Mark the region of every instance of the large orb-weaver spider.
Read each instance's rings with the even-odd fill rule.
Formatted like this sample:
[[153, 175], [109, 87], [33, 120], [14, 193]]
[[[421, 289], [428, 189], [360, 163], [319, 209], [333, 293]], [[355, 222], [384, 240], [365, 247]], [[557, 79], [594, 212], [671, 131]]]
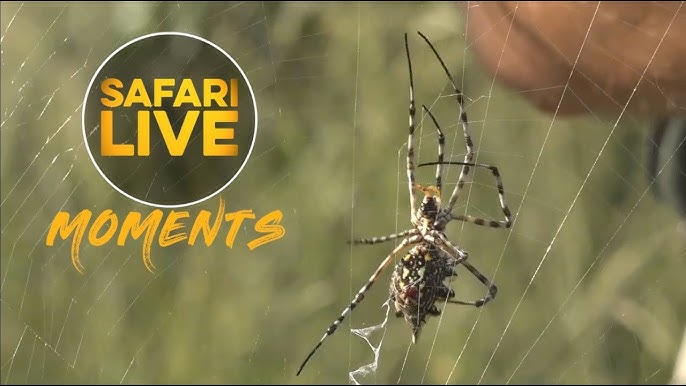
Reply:
[[[453, 220], [468, 222], [483, 226], [509, 228], [513, 222], [512, 214], [505, 201], [502, 180], [496, 166], [472, 163], [474, 151], [463, 101], [463, 95], [457, 87], [451, 74], [433, 45], [422, 33], [417, 32], [429, 46], [440, 63], [449, 80], [460, 108], [459, 118], [463, 129], [466, 148], [466, 153], [463, 162], [444, 161], [444, 151], [445, 137], [436, 119], [427, 107], [422, 107], [432, 120], [438, 132], [438, 160], [417, 166], [436, 165], [436, 186], [423, 187], [415, 183], [414, 144], [415, 118], [416, 114], [412, 70], [407, 34], [404, 34], [409, 73], [409, 135], [407, 145], [407, 172], [410, 203], [410, 218], [413, 228], [385, 236], [352, 240], [354, 244], [374, 244], [401, 238], [401, 242], [381, 263], [365, 285], [360, 289], [351, 302], [331, 325], [300, 366], [297, 372], [298, 376], [306, 364], [328, 336], [332, 335], [348, 314], [363, 300], [366, 293], [395, 258], [398, 253], [406, 247], [414, 245], [397, 263], [393, 272], [390, 287], [390, 297], [394, 304], [396, 317], [403, 317], [412, 329], [413, 343], [417, 339], [427, 316], [436, 316], [441, 314], [435, 303], [440, 300], [450, 303], [481, 307], [496, 297], [497, 287], [467, 261], [468, 253], [448, 240], [444, 232], [447, 224]], [[496, 180], [500, 205], [506, 220], [487, 220], [466, 215], [452, 213], [471, 166], [490, 170]], [[482, 283], [488, 288], [488, 293], [482, 298], [475, 301], [461, 301], [453, 299], [456, 293], [445, 284], [446, 279], [456, 275], [454, 268], [461, 263]], [[461, 165], [462, 169], [447, 206], [441, 209], [442, 166], [447, 164]], [[425, 196], [417, 209], [414, 195], [414, 191], [421, 191]]]

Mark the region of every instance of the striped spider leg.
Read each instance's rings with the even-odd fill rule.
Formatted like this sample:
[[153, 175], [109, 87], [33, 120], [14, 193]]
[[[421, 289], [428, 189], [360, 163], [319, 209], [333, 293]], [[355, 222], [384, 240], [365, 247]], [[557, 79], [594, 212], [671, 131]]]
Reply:
[[328, 328], [315, 347], [311, 351], [300, 366], [296, 375], [300, 374], [306, 364], [323, 343], [326, 338], [334, 333], [340, 324], [345, 318], [364, 298], [365, 294], [373, 285], [378, 277], [388, 266], [394, 259], [397, 254], [408, 245], [419, 242], [421, 239], [421, 235], [416, 235], [403, 239], [401, 243], [383, 260], [376, 270], [371, 276], [368, 281], [357, 293], [349, 305], [345, 308], [341, 314]]
[[[414, 342], [417, 338], [427, 316], [435, 316], [441, 314], [434, 302], [441, 300], [456, 304], [480, 307], [495, 297], [497, 289], [491, 282], [467, 261], [468, 252], [451, 244], [443, 232], [451, 220], [457, 220], [495, 227], [509, 227], [512, 222], [510, 212], [505, 202], [502, 184], [497, 168], [472, 162], [474, 151], [468, 128], [462, 93], [458, 90], [446, 66], [429, 40], [422, 34], [418, 32], [438, 58], [452, 85], [460, 108], [460, 119], [462, 123], [467, 151], [464, 163], [444, 161], [445, 136], [433, 114], [423, 105], [424, 110], [434, 122], [438, 135], [438, 161], [417, 166], [436, 165], [435, 186], [422, 187], [415, 182], [414, 138], [416, 113], [412, 67], [408, 39], [405, 33], [405, 48], [408, 62], [409, 80], [409, 132], [407, 146], [407, 173], [410, 204], [410, 220], [412, 228], [390, 235], [352, 240], [351, 243], [370, 245], [400, 239], [400, 243], [386, 257], [336, 320], [330, 325], [321, 338], [302, 363], [297, 372], [297, 376], [327, 338], [334, 333], [345, 318], [363, 301], [365, 294], [404, 248], [412, 246], [397, 262], [393, 271], [390, 286], [390, 297], [394, 303], [396, 316], [403, 317], [412, 329]], [[489, 221], [469, 216], [452, 215], [452, 211], [469, 171], [469, 167], [488, 167], [497, 179], [502, 210], [506, 217], [505, 221]], [[470, 302], [455, 300], [455, 292], [445, 284], [445, 280], [456, 275], [454, 268], [461, 263], [490, 290], [484, 298]], [[442, 165], [462, 165], [462, 171], [447, 206], [441, 210]], [[414, 194], [420, 190], [425, 195], [417, 208]]]
[[[429, 39], [420, 32], [418, 33], [431, 49], [440, 64], [448, 79], [452, 87], [460, 109], [459, 117], [463, 130], [467, 152], [462, 163], [454, 162], [448, 164], [461, 165], [462, 169], [456, 185], [449, 200], [448, 205], [443, 209], [444, 213], [439, 217], [444, 221], [456, 220], [468, 222], [478, 225], [493, 227], [503, 227], [507, 228], [511, 227], [513, 220], [511, 212], [504, 198], [504, 193], [502, 189], [502, 183], [497, 168], [490, 166], [481, 164], [477, 165], [472, 162], [474, 154], [474, 148], [469, 129], [467, 116], [464, 105], [464, 98], [463, 94], [457, 87], [453, 77], [442, 59]], [[502, 211], [505, 217], [504, 221], [487, 220], [467, 215], [454, 215], [452, 212], [460, 193], [463, 188], [470, 167], [482, 167], [490, 169], [498, 181], [499, 197]], [[423, 166], [446, 164], [440, 158], [438, 162], [421, 164]], [[439, 126], [435, 118], [428, 112], [437, 127]]]

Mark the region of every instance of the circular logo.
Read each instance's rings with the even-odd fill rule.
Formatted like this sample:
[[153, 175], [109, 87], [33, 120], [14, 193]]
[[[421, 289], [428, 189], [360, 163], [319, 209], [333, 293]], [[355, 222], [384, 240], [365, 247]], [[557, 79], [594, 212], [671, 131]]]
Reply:
[[141, 203], [162, 208], [177, 208], [199, 203], [219, 193], [237, 177], [247, 162], [255, 141], [257, 125], [257, 110], [253, 91], [245, 74], [233, 58], [218, 46], [202, 38], [185, 33], [164, 32], [142, 36], [120, 47], [103, 62], [91, 79], [84, 101], [82, 118], [85, 143], [92, 161], [104, 179], [118, 191], [129, 198]]

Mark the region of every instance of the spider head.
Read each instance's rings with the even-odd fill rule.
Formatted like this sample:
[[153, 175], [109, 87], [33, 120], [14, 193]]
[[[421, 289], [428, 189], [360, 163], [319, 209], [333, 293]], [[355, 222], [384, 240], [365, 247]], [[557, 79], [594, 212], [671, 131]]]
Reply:
[[441, 202], [439, 189], [433, 186], [429, 186], [425, 188], [421, 188], [421, 191], [425, 194], [419, 208], [419, 215], [418, 217], [424, 220], [429, 224], [431, 224], [435, 221], [439, 211]]

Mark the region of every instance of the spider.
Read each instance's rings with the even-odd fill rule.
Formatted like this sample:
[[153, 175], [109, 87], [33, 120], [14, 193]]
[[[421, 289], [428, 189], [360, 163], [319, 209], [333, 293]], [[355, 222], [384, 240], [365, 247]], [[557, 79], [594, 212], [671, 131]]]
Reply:
[[[463, 101], [463, 95], [457, 87], [451, 74], [432, 43], [421, 32], [417, 32], [430, 48], [440, 63], [452, 87], [460, 109], [459, 116], [465, 139], [466, 153], [463, 162], [444, 161], [444, 151], [445, 137], [437, 121], [429, 109], [423, 105], [423, 109], [431, 119], [437, 130], [438, 142], [438, 161], [418, 165], [417, 167], [436, 165], [435, 186], [423, 187], [415, 182], [414, 137], [416, 112], [412, 69], [407, 34], [404, 35], [409, 74], [409, 135], [407, 145], [407, 172], [410, 203], [410, 221], [413, 228], [385, 236], [351, 240], [353, 244], [375, 244], [402, 238], [401, 242], [385, 258], [337, 319], [330, 326], [300, 366], [297, 375], [301, 373], [304, 367], [328, 336], [332, 335], [347, 315], [361, 303], [366, 293], [400, 252], [407, 247], [412, 246], [396, 264], [392, 274], [390, 289], [390, 299], [394, 302], [395, 317], [403, 317], [412, 329], [412, 339], [415, 343], [427, 316], [439, 316], [441, 311], [436, 307], [436, 301], [480, 307], [494, 299], [498, 288], [467, 261], [468, 252], [450, 242], [444, 232], [448, 223], [455, 220], [496, 228], [500, 227], [509, 228], [513, 222], [511, 211], [505, 201], [503, 184], [497, 167], [484, 164], [473, 163], [474, 149], [468, 127], [468, 122]], [[471, 167], [489, 169], [496, 181], [500, 205], [506, 220], [488, 220], [467, 215], [452, 213]], [[456, 275], [454, 268], [459, 264], [463, 265], [489, 290], [483, 298], [473, 301], [454, 300], [455, 292], [445, 284], [445, 280]], [[441, 209], [441, 198], [443, 165], [462, 165], [461, 172], [447, 205]], [[423, 199], [417, 209], [415, 192], [423, 192]]]

